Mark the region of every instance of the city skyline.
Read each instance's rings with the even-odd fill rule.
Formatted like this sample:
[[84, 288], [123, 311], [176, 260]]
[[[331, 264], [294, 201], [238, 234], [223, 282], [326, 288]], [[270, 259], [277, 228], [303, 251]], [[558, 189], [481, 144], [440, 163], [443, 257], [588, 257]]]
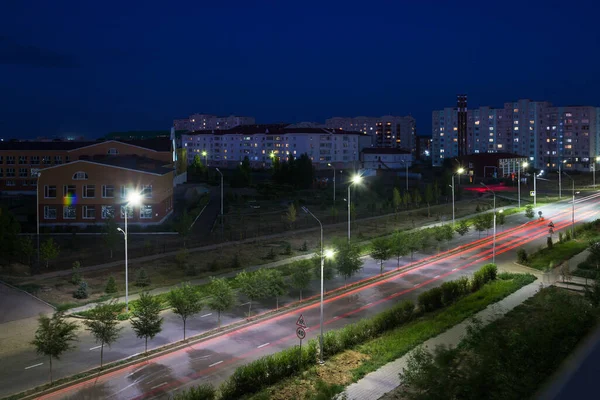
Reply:
[[[536, 2], [498, 7], [467, 2], [460, 7], [441, 3], [362, 5], [332, 3], [316, 8], [298, 8], [289, 4], [249, 6], [241, 2], [206, 7], [191, 3], [167, 10], [152, 2], [142, 9], [133, 5], [99, 8], [90, 4], [66, 3], [64, 7], [52, 7], [41, 2], [9, 4], [0, 18], [5, 31], [0, 32], [0, 71], [11, 78], [0, 83], [0, 90], [6, 94], [0, 101], [0, 137], [29, 137], [73, 134], [97, 137], [112, 131], [166, 129], [174, 119], [200, 112], [222, 115], [252, 115], [258, 123], [321, 121], [336, 116], [412, 115], [417, 121], [417, 135], [431, 134], [431, 111], [452, 103], [456, 93], [467, 93], [470, 104], [502, 104], [505, 98], [543, 99], [556, 104], [587, 104], [597, 106], [600, 82], [594, 73], [599, 67], [600, 56], [588, 50], [598, 41], [592, 18], [599, 5], [586, 1], [558, 7]], [[548, 22], [560, 19], [562, 29], [546, 30]], [[586, 62], [575, 62], [558, 54], [580, 55]], [[199, 13], [223, 17], [198, 20]], [[40, 12], [28, 12], [33, 5]]]

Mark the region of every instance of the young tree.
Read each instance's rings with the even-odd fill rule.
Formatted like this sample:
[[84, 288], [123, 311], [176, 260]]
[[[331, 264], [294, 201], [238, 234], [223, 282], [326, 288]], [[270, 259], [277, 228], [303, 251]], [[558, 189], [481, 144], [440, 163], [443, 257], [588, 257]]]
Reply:
[[179, 219], [175, 222], [174, 227], [175, 229], [182, 238], [183, 242], [183, 247], [186, 248], [186, 242], [188, 237], [191, 232], [192, 225], [193, 221], [193, 218], [185, 209]]
[[40, 315], [38, 322], [38, 327], [35, 334], [35, 339], [30, 343], [35, 346], [37, 353], [49, 357], [49, 362], [50, 382], [53, 383], [52, 368], [52, 362], [53, 358], [59, 360], [61, 355], [69, 349], [75, 348], [72, 342], [77, 340], [76, 332], [79, 326], [76, 323], [67, 321], [61, 312], [54, 314], [51, 318], [46, 316]]
[[[330, 258], [325, 257], [324, 261], [323, 270], [323, 277], [324, 281], [327, 281], [333, 279], [335, 275], [335, 266], [333, 260]], [[313, 267], [313, 274], [316, 279], [321, 280], [321, 255], [320, 251], [316, 251], [311, 260]]]
[[2, 243], [2, 254], [4, 258], [2, 261], [10, 263], [13, 257], [18, 255], [20, 248], [20, 241], [18, 236], [21, 231], [21, 225], [12, 213], [0, 208], [0, 243]]
[[280, 270], [276, 269], [264, 269], [263, 279], [265, 280], [266, 291], [268, 297], [275, 297], [276, 301], [276, 309], [278, 309], [279, 302], [279, 298], [284, 295], [288, 292], [286, 283], [284, 279], [283, 274]]
[[434, 238], [438, 243], [438, 250], [439, 250], [441, 246], [441, 241], [442, 243], [445, 239], [445, 234], [443, 226], [437, 226], [433, 228], [430, 229], [434, 230], [432, 232]]
[[116, 222], [112, 216], [108, 218], [103, 228], [103, 238], [105, 245], [108, 249], [110, 253], [110, 258], [113, 259], [113, 254], [117, 244], [119, 237], [119, 231], [117, 230], [118, 226]]
[[73, 297], [77, 299], [86, 299], [89, 297], [88, 290], [88, 283], [82, 280], [79, 284], [78, 288], [73, 292]]
[[402, 204], [403, 199], [398, 188], [394, 188], [393, 191], [392, 201], [394, 209], [394, 213], [395, 213], [397, 217], [397, 214]]
[[412, 197], [416, 207], [418, 208], [419, 207], [421, 202], [422, 202], [422, 197], [420, 192], [418, 188], [415, 188], [413, 192], [413, 196]]
[[145, 342], [145, 353], [147, 353], [147, 348], [148, 338], [152, 339], [162, 331], [162, 327], [163, 319], [160, 315], [161, 307], [161, 302], [159, 298], [154, 296], [147, 292], [142, 292], [136, 306], [132, 312], [132, 316], [130, 320], [132, 327], [138, 338], [144, 338]]
[[479, 238], [481, 238], [481, 233], [486, 230], [486, 223], [484, 215], [480, 214], [475, 217], [474, 226], [475, 230], [479, 233]]
[[221, 327], [221, 317], [222, 313], [231, 309], [235, 303], [236, 300], [235, 293], [228, 282], [225, 278], [216, 278], [212, 277], [208, 287], [208, 291], [210, 295], [207, 305], [210, 309], [217, 311], [218, 317], [218, 326]]
[[360, 257], [360, 248], [353, 243], [347, 242], [346, 243], [340, 244], [336, 253], [336, 264], [338, 273], [344, 278], [345, 285], [348, 278], [349, 278], [356, 274], [362, 267], [363, 262]]
[[481, 215], [482, 219], [482, 223], [483, 223], [486, 230], [486, 236], [488, 235], [489, 229], [491, 229], [493, 226], [494, 217], [493, 213], [485, 213]]
[[533, 206], [531, 205], [527, 205], [526, 208], [525, 212], [525, 216], [530, 219], [534, 218], [535, 214], [534, 213]]
[[202, 310], [202, 306], [200, 294], [188, 283], [184, 283], [179, 287], [171, 289], [167, 294], [167, 300], [172, 309], [175, 314], [179, 315], [183, 323], [183, 340], [186, 341], [186, 323], [188, 318], [193, 315], [198, 313]]
[[424, 230], [417, 230], [407, 235], [406, 238], [407, 247], [410, 252], [411, 256], [411, 260], [413, 260], [414, 252], [421, 250], [422, 244], [425, 240]]
[[400, 258], [407, 255], [410, 251], [408, 247], [408, 238], [406, 233], [398, 231], [393, 233], [391, 241], [391, 251], [393, 255], [397, 257], [397, 268], [401, 267], [400, 266]]
[[20, 241], [19, 244], [19, 250], [22, 255], [26, 257], [27, 261], [27, 263], [30, 267], [32, 266], [31, 259], [31, 258], [35, 252], [35, 248], [34, 247], [33, 242], [30, 236], [23, 236]]
[[297, 219], [297, 213], [295, 205], [293, 204], [294, 203], [290, 204], [287, 210], [285, 215], [285, 219], [288, 223], [289, 224], [289, 228], [292, 229]]
[[411, 196], [409, 191], [405, 191], [403, 195], [402, 201], [406, 209], [408, 209], [412, 201]]
[[45, 262], [47, 269], [49, 266], [49, 262], [57, 258], [60, 252], [58, 244], [57, 245], [51, 237], [41, 244], [40, 249], [40, 257], [43, 262]]
[[293, 270], [290, 278], [292, 287], [299, 290], [300, 300], [302, 300], [302, 291], [306, 289], [309, 286], [312, 276], [310, 268], [310, 264], [307, 260], [303, 260], [294, 262], [292, 266]]
[[430, 206], [434, 199], [434, 195], [433, 188], [431, 184], [429, 184], [426, 186], [424, 198], [428, 208], [428, 217], [431, 217], [430, 208]]
[[454, 231], [450, 225], [443, 225], [442, 228], [443, 239], [449, 244], [449, 242], [453, 239], [454, 235]]
[[196, 154], [193, 159], [192, 165], [191, 166], [194, 173], [198, 175], [202, 173], [204, 169], [204, 165], [202, 163], [201, 158], [199, 154]]
[[382, 274], [384, 268], [383, 263], [387, 260], [392, 256], [392, 248], [390, 240], [381, 236], [380, 238], [376, 238], [371, 241], [371, 249], [370, 256], [375, 260], [379, 262], [380, 266], [380, 274]]
[[433, 189], [433, 193], [436, 204], [439, 204], [439, 200], [441, 196], [441, 190], [440, 188], [437, 180], [434, 181]]
[[83, 280], [83, 276], [80, 271], [81, 263], [78, 261], [74, 261], [72, 265], [72, 274], [70, 280], [71, 284], [78, 285]]
[[455, 230], [460, 236], [464, 236], [469, 230], [469, 222], [466, 220], [462, 220], [460, 221], [459, 221], [455, 228]]
[[97, 304], [94, 308], [90, 310], [90, 318], [84, 321], [87, 330], [91, 332], [95, 339], [96, 343], [100, 343], [101, 348], [100, 357], [100, 369], [103, 365], [103, 351], [104, 345], [108, 345], [109, 347], [119, 338], [122, 327], [118, 327], [117, 312], [115, 305], [115, 300], [105, 304], [101, 303]]
[[505, 216], [504, 212], [497, 212], [496, 215], [496, 221], [497, 225], [502, 227], [505, 223], [506, 214]]
[[264, 282], [262, 282], [258, 279], [258, 275], [255, 273], [248, 272], [244, 270], [237, 275], [235, 279], [241, 293], [248, 298], [249, 302], [248, 317], [251, 315], [251, 308], [253, 302], [265, 297], [265, 291]]
[[179, 250], [175, 256], [175, 261], [178, 267], [184, 270], [186, 269], [189, 259], [189, 251], [184, 247]]
[[117, 293], [117, 287], [115, 279], [113, 276], [110, 276], [105, 287], [105, 293], [110, 294]]
[[151, 282], [149, 278], [145, 269], [144, 268], [140, 268], [136, 273], [134, 286], [143, 287], [149, 286]]

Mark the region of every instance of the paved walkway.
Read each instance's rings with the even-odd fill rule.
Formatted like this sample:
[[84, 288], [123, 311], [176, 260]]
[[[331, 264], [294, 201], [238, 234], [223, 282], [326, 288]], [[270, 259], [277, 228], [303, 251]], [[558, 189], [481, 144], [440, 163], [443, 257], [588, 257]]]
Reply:
[[[347, 387], [344, 393], [348, 400], [377, 400], [400, 385], [401, 381], [399, 375], [407, 365], [407, 361], [412, 351], [404, 356], [394, 361], [387, 364], [375, 371], [367, 375], [357, 382]], [[540, 283], [537, 279], [536, 281], [524, 287], [500, 301], [487, 307], [486, 309], [476, 314], [476, 317], [480, 319], [485, 325], [499, 318], [534, 295], [540, 289]], [[464, 336], [471, 319], [468, 319], [441, 334], [424, 342], [423, 345], [430, 349], [434, 349], [437, 345], [457, 346]]]

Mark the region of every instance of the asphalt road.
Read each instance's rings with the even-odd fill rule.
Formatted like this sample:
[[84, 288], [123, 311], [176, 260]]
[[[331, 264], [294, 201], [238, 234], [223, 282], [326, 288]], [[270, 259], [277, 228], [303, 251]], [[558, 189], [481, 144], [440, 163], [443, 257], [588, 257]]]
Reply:
[[[191, 385], [207, 382], [217, 385], [225, 379], [240, 365], [298, 343], [295, 333], [295, 322], [302, 312], [308, 325], [307, 340], [318, 335], [319, 307], [314, 304], [194, 345], [186, 348], [83, 383], [45, 397], [50, 398], [96, 399], [167, 398], [168, 394]], [[325, 306], [325, 330], [336, 329], [365, 317], [371, 316], [389, 307], [401, 299], [414, 299], [423, 291], [446, 280], [455, 279], [459, 276], [468, 275], [485, 263], [492, 260], [492, 240], [491, 235], [481, 240], [474, 247], [398, 274], [343, 295], [328, 299]], [[504, 232], [499, 228], [496, 244], [496, 260], [499, 265], [515, 261], [514, 249], [522, 246], [530, 252], [545, 244], [549, 219], [554, 222], [557, 232], [571, 226], [571, 203], [564, 202], [542, 207], [546, 222], [530, 222], [525, 227], [510, 229], [529, 221], [522, 215], [507, 216]], [[45, 382], [47, 378], [47, 361], [32, 351], [17, 354], [0, 362], [0, 396], [16, 392]], [[99, 349], [87, 333], [81, 333], [78, 351], [65, 354], [61, 361], [55, 362], [54, 377], [68, 376], [99, 364]], [[133, 335], [126, 322], [123, 336], [113, 348], [105, 350], [105, 361], [117, 360], [143, 351], [143, 343]], [[153, 347], [182, 338], [180, 319], [167, 311], [163, 333], [150, 343]], [[208, 309], [188, 322], [188, 337], [216, 327], [216, 315]], [[597, 218], [600, 199], [594, 198], [577, 203], [576, 221], [589, 221]], [[367, 257], [362, 273], [355, 280], [379, 274], [379, 265]], [[223, 324], [241, 320], [247, 306], [242, 304], [223, 318]], [[462, 238], [458, 237], [451, 243], [455, 246], [478, 240], [478, 233], [472, 232]], [[271, 302], [252, 307], [259, 312], [271, 309]], [[386, 271], [395, 268], [397, 261], [386, 261]], [[326, 284], [328, 289], [343, 283], [338, 279]], [[317, 294], [317, 281], [307, 295]], [[401, 261], [402, 267], [411, 263], [409, 257]], [[425, 258], [432, 254], [418, 254], [414, 259]]]
[[21, 319], [32, 317], [41, 314], [45, 314], [53, 312], [54, 310], [51, 306], [40, 300], [28, 294], [16, 289], [0, 283], [0, 324]]

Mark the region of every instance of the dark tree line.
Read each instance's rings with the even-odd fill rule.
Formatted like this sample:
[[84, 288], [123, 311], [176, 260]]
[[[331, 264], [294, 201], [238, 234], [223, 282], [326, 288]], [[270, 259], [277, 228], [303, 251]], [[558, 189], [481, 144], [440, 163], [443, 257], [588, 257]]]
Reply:
[[299, 189], [307, 189], [312, 186], [315, 174], [314, 168], [310, 157], [305, 153], [296, 159], [291, 154], [288, 161], [281, 161], [275, 157], [273, 167], [273, 173], [272, 177], [274, 182], [278, 184], [287, 184]]

